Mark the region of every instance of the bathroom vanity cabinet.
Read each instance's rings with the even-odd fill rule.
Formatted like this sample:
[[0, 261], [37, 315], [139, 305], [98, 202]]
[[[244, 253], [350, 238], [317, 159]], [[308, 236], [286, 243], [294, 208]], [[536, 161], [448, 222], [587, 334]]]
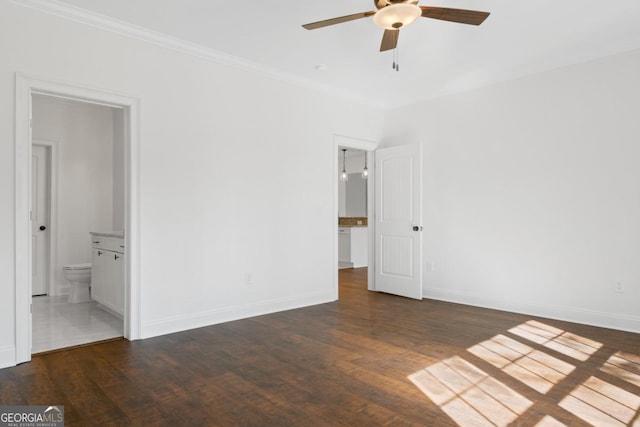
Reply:
[[124, 294], [125, 278], [124, 239], [121, 237], [106, 235], [101, 233], [92, 233], [92, 269], [91, 298], [114, 313], [122, 317], [124, 313]]

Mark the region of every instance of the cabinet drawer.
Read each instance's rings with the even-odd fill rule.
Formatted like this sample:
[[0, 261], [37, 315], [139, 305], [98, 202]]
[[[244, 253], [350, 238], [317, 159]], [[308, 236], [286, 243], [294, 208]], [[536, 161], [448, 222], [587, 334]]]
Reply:
[[113, 251], [116, 252], [124, 253], [124, 239], [122, 238], [101, 236], [92, 236], [92, 247], [95, 248]]

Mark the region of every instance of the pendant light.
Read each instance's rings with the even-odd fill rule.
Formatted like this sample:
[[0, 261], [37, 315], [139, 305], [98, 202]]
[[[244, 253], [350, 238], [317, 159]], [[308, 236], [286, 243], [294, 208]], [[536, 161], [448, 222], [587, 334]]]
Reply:
[[368, 177], [367, 159], [367, 153], [365, 150], [364, 154], [364, 158], [365, 162], [363, 171], [362, 172], [362, 179], [365, 179], [365, 181]]
[[346, 171], [346, 153], [347, 149], [342, 148], [343, 154], [343, 168], [340, 176], [340, 180], [344, 182], [348, 181], [348, 175]]

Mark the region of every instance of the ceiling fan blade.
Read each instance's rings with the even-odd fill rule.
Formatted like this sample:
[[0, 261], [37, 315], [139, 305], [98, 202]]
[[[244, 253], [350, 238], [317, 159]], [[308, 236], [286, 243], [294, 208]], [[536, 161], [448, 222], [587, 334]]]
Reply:
[[310, 30], [324, 27], [341, 23], [359, 19], [372, 16], [376, 13], [373, 11], [364, 12], [330, 19], [325, 20], [302, 25], [303, 28]]
[[389, 50], [396, 48], [398, 42], [399, 34], [399, 30], [385, 30], [384, 32], [380, 49], [381, 52]]
[[485, 12], [469, 10], [448, 8], [424, 6], [419, 6], [422, 10], [422, 16], [429, 18], [473, 25], [480, 25], [489, 16], [490, 12]]

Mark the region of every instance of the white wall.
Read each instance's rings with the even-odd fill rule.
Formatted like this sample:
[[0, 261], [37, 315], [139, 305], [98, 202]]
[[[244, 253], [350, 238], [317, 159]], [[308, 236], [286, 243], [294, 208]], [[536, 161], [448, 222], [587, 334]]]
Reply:
[[113, 219], [113, 115], [112, 108], [84, 103], [73, 102], [45, 96], [37, 96], [33, 97], [33, 119], [32, 130], [33, 138], [57, 142], [58, 152], [57, 224], [51, 224], [50, 229], [55, 230], [57, 237], [57, 246], [52, 257], [55, 275], [52, 279], [51, 294], [56, 295], [68, 292], [68, 284], [63, 275], [62, 267], [67, 264], [91, 262], [91, 246], [89, 232], [97, 230], [111, 230]]
[[[19, 72], [45, 79], [138, 97], [140, 101], [140, 211], [141, 335], [147, 337], [277, 310], [333, 300], [335, 217], [333, 191], [334, 133], [367, 140], [380, 140], [383, 118], [381, 111], [260, 73], [191, 56], [25, 8], [10, 2], [0, 3], [0, 165], [1, 224], [0, 233], [0, 366], [11, 365], [15, 355], [14, 266], [14, 72]], [[253, 284], [246, 284], [247, 273], [253, 274]]]
[[[386, 115], [385, 144], [421, 143], [424, 148], [424, 296], [542, 315], [640, 332], [640, 143], [640, 84], [640, 50], [478, 90], [395, 110]], [[624, 294], [614, 293], [614, 282], [624, 284]]]

